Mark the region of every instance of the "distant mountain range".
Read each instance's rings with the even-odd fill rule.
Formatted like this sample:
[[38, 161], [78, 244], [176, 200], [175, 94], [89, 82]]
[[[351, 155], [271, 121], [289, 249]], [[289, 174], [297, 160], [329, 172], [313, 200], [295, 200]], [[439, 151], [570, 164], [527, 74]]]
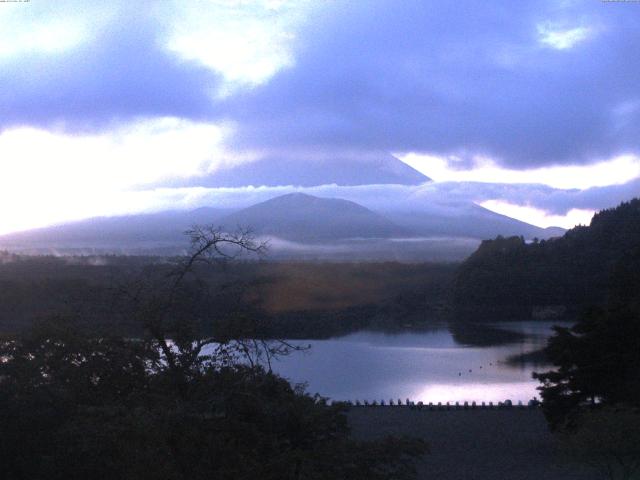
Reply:
[[558, 227], [541, 228], [492, 211], [473, 203], [459, 203], [446, 206], [438, 205], [431, 208], [425, 207], [415, 211], [408, 210], [382, 212], [396, 224], [417, 235], [463, 237], [482, 239], [489, 239], [498, 235], [509, 236], [522, 236], [528, 239], [544, 239], [564, 235], [565, 229]]
[[301, 161], [301, 159], [268, 157], [234, 166], [224, 167], [208, 175], [183, 179], [174, 179], [163, 182], [160, 186], [169, 187], [205, 187], [210, 188], [256, 186], [297, 186], [304, 187], [334, 184], [342, 186], [397, 184], [404, 185], [417, 185], [430, 181], [429, 178], [390, 154], [382, 153], [377, 156], [361, 158], [339, 156]]
[[[185, 252], [189, 245], [184, 232], [194, 225], [212, 225], [228, 232], [249, 227], [257, 237], [270, 240], [269, 257], [277, 259], [287, 258], [325, 260], [444, 260], [448, 261], [464, 259], [476, 249], [482, 239], [513, 235], [541, 239], [562, 235], [563, 229], [543, 229], [488, 210], [472, 203], [453, 202], [445, 197], [432, 200], [405, 198], [406, 191], [431, 180], [389, 153], [363, 157], [318, 155], [306, 160], [270, 157], [221, 169], [208, 175], [186, 179], [173, 179], [155, 187], [176, 187], [236, 188], [237, 208], [217, 208], [205, 207], [189, 211], [166, 211], [157, 213], [95, 218], [0, 236], [0, 248], [26, 253], [106, 253], [171, 255]], [[389, 192], [398, 191], [398, 197], [378, 198], [372, 193], [361, 204], [346, 199], [317, 197], [303, 193], [289, 193], [247, 206], [244, 187], [266, 187], [265, 192], [297, 188], [322, 186], [339, 185], [345, 193], [367, 191], [369, 186], [386, 185]], [[268, 198], [260, 188], [260, 198]]]
[[351, 201], [332, 198], [321, 198], [301, 193], [292, 193], [277, 197], [244, 209], [222, 219], [223, 226], [230, 231], [239, 226], [249, 226], [256, 234], [276, 237], [300, 242], [317, 243], [355, 238], [384, 238], [409, 236], [410, 232], [381, 215]]
[[481, 239], [504, 235], [521, 235], [527, 238], [547, 238], [563, 234], [563, 229], [543, 229], [490, 211], [474, 204], [450, 206], [447, 210], [436, 206], [433, 210], [376, 212], [352, 201], [333, 198], [322, 198], [300, 193], [292, 193], [270, 199], [240, 210], [201, 208], [190, 211], [169, 211], [151, 214], [96, 218], [77, 222], [0, 236], [0, 247], [15, 251], [32, 252], [62, 251], [69, 252], [96, 252], [169, 254], [183, 251], [188, 246], [184, 231], [195, 225], [214, 225], [228, 231], [249, 227], [258, 237], [275, 239], [273, 253], [275, 257], [333, 258], [400, 259], [456, 260], [464, 258], [475, 250]]
[[179, 245], [186, 246], [184, 232], [194, 225], [217, 224], [233, 210], [204, 207], [188, 211], [166, 211], [157, 213], [107, 217], [97, 217], [75, 222], [13, 233], [0, 236], [0, 247], [20, 251], [45, 251], [54, 249], [75, 250], [91, 249], [121, 252], [132, 250], [141, 251], [147, 249], [152, 250], [165, 247], [174, 248]]

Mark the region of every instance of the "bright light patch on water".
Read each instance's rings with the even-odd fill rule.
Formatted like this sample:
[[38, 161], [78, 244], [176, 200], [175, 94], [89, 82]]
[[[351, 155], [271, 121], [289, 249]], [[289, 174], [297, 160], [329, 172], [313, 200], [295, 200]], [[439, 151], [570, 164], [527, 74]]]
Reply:
[[[299, 340], [300, 344], [311, 344], [311, 350], [302, 354], [294, 354], [274, 363], [274, 370], [294, 383], [307, 382], [309, 394], [317, 393], [335, 400], [369, 402], [406, 400], [427, 402], [501, 402], [508, 399], [515, 403], [521, 401], [525, 403], [539, 395], [537, 388], [540, 384], [531, 377], [534, 371], [546, 371], [548, 367], [521, 362], [513, 363], [507, 362], [507, 358], [538, 350], [544, 346], [551, 331], [552, 322], [540, 322], [541, 326], [532, 330], [528, 324], [510, 326], [509, 330], [522, 332], [527, 335], [508, 344], [485, 346], [470, 346], [460, 343], [450, 329], [445, 326], [422, 332], [385, 333], [375, 332], [359, 332], [339, 338], [326, 340]], [[482, 337], [482, 328], [474, 332], [474, 337]]]

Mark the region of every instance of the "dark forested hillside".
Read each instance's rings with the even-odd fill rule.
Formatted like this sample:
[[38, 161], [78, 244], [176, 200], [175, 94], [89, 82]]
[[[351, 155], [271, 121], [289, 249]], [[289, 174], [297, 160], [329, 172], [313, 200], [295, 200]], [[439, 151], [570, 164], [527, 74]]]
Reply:
[[637, 253], [640, 243], [640, 199], [634, 199], [611, 209], [602, 211], [593, 216], [590, 226], [579, 226], [567, 232], [563, 237], [527, 243], [522, 237], [499, 238], [484, 241], [475, 253], [460, 266], [453, 286], [452, 301], [456, 316], [462, 319], [485, 320], [511, 318], [515, 319], [573, 317], [587, 306], [605, 303], [615, 271]]

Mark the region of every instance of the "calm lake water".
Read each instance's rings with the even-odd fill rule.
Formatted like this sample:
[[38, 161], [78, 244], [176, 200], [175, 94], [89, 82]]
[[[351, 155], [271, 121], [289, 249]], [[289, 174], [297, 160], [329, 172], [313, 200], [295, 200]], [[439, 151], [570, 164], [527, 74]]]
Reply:
[[426, 402], [503, 401], [507, 399], [526, 402], [539, 394], [535, 388], [540, 384], [532, 378], [532, 371], [547, 371], [548, 366], [523, 362], [507, 362], [508, 357], [532, 352], [544, 347], [555, 323], [543, 322], [509, 322], [473, 327], [469, 332], [443, 325], [426, 331], [394, 333], [360, 332], [328, 340], [292, 341], [298, 344], [311, 344], [310, 350], [283, 358], [274, 363], [273, 370], [295, 383], [307, 382], [309, 391], [336, 400], [385, 401], [401, 399]]

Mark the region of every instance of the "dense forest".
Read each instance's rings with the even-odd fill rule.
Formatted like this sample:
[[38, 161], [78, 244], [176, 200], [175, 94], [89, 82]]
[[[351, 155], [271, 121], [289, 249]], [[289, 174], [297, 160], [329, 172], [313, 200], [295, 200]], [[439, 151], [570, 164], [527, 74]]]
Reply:
[[[243, 317], [254, 321], [253, 333], [262, 337], [323, 338], [364, 328], [391, 329], [422, 326], [444, 316], [447, 290], [456, 268], [456, 264], [350, 263], [270, 262], [263, 260], [238, 259], [230, 262], [220, 262], [212, 268], [198, 268], [199, 280], [207, 284], [212, 293], [198, 308], [216, 314], [206, 316], [213, 322], [241, 322]], [[140, 335], [139, 327], [125, 315], [121, 315], [123, 294], [150, 277], [166, 275], [184, 259], [177, 257], [111, 256], [24, 256], [0, 251], [0, 333], [17, 332], [54, 313], [81, 318], [83, 322], [110, 332], [131, 335]]]
[[456, 318], [473, 320], [494, 319], [564, 318], [574, 320], [586, 307], [605, 304], [610, 285], [615, 279], [615, 272], [636, 255], [640, 244], [640, 199], [634, 199], [615, 208], [601, 211], [594, 216], [589, 226], [579, 226], [570, 230], [562, 237], [545, 240], [527, 242], [521, 237], [499, 238], [484, 241], [476, 252], [460, 266], [452, 285], [451, 300]]

